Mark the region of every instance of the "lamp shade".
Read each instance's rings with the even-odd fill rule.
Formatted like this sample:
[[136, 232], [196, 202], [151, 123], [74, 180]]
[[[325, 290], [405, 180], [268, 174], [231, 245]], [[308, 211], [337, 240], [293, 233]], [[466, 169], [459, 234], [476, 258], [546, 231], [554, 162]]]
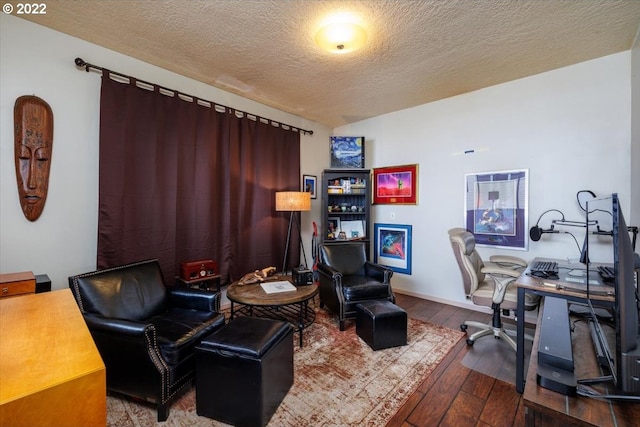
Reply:
[[311, 211], [311, 193], [307, 192], [292, 192], [288, 191], [286, 192], [276, 192], [275, 195], [276, 211]]

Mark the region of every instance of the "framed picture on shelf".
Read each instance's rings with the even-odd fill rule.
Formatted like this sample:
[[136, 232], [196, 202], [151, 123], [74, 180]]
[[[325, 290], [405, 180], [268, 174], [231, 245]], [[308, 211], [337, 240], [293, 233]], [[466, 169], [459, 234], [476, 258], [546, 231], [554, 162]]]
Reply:
[[340, 231], [341, 231], [341, 221], [339, 217], [328, 217], [327, 236], [324, 236], [328, 239], [337, 239]]
[[302, 184], [302, 191], [305, 192], [310, 192], [311, 194], [311, 199], [316, 199], [317, 197], [317, 177], [312, 175], [303, 175]]
[[373, 168], [373, 189], [374, 187], [373, 200], [373, 204], [417, 204], [417, 186], [418, 164], [378, 168]]
[[465, 191], [464, 226], [474, 234], [477, 245], [497, 247], [509, 249], [527, 250], [528, 246], [527, 232], [528, 228], [528, 170], [512, 170], [491, 172], [465, 174]]
[[343, 220], [340, 225], [341, 227], [341, 231], [344, 231], [347, 239], [360, 239], [366, 237], [364, 230], [364, 225], [362, 220]]
[[387, 267], [398, 273], [411, 274], [412, 240], [412, 225], [384, 224], [378, 224], [377, 222], [374, 226], [374, 262]]
[[365, 138], [362, 136], [358, 137], [348, 136], [331, 136], [330, 138], [331, 168], [364, 168], [365, 162], [365, 150], [364, 146]]

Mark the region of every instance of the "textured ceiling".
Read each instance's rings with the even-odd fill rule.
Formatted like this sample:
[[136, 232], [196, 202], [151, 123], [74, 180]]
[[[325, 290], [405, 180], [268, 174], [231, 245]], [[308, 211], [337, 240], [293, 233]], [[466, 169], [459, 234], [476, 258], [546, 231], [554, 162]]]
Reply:
[[[60, 0], [47, 2], [47, 15], [19, 15], [40, 24], [293, 114], [334, 127], [630, 49], [640, 23], [640, 1], [582, 0], [435, 0], [415, 1], [176, 0], [171, 1]], [[314, 34], [327, 14], [334, 11], [350, 11], [359, 18], [368, 32], [368, 44], [352, 54], [334, 55], [319, 50], [313, 43]], [[86, 61], [101, 65], [98, 58], [84, 57]]]

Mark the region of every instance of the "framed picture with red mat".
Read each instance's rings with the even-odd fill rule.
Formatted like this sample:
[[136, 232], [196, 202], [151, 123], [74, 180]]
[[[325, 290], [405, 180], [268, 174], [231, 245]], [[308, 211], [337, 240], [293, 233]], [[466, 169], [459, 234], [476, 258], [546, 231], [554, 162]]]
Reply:
[[389, 167], [373, 168], [373, 204], [417, 204], [417, 189], [418, 164]]

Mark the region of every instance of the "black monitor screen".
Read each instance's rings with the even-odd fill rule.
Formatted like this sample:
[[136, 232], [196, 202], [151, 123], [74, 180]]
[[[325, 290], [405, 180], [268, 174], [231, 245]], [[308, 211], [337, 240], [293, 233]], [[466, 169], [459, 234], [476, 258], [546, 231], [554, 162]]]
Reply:
[[[610, 266], [614, 273], [615, 304], [614, 309], [615, 331], [615, 342], [607, 346], [608, 357], [613, 362], [610, 368], [616, 387], [623, 392], [636, 395], [640, 393], [640, 353], [638, 332], [639, 328], [639, 310], [634, 267], [634, 251], [628, 229], [617, 194], [593, 200], [587, 203], [587, 221], [597, 221], [595, 229], [589, 228], [587, 253], [589, 261], [588, 275], [597, 274], [596, 265]], [[597, 329], [602, 329], [596, 320]], [[599, 335], [605, 336], [600, 330]]]

